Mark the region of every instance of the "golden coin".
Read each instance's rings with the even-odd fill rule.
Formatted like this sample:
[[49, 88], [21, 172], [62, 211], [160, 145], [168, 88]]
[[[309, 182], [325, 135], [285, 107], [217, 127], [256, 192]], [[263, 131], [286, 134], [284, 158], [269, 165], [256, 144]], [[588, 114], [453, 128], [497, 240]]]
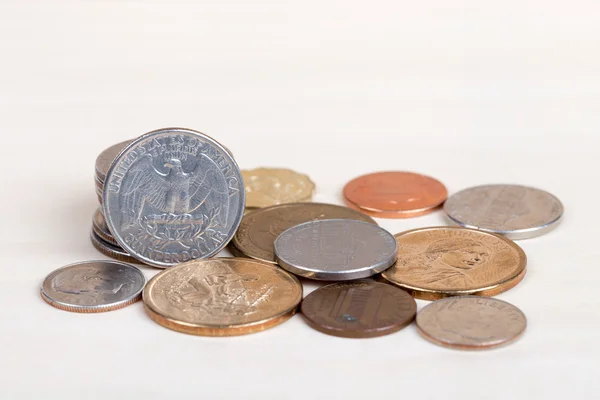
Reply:
[[242, 174], [246, 193], [246, 207], [253, 208], [258, 208], [281, 204], [297, 202], [311, 201], [313, 193], [315, 189], [315, 184], [311, 181], [307, 175], [301, 174], [289, 169], [275, 168], [259, 168], [251, 170], [242, 170]]
[[398, 259], [395, 265], [381, 274], [382, 278], [406, 290], [418, 299], [434, 300], [449, 296], [468, 295], [492, 296], [512, 288], [523, 279], [526, 269], [526, 255], [520, 247], [510, 240], [498, 235], [472, 229], [453, 227], [432, 227], [412, 230], [395, 235], [398, 245]]
[[230, 336], [247, 334], [262, 331], [280, 324], [294, 315], [302, 298], [302, 286], [297, 278], [274, 265], [244, 258], [211, 258], [213, 259], [196, 260], [170, 267], [150, 280], [143, 292], [143, 299], [146, 311], [153, 320], [166, 328], [185, 333], [206, 336]]
[[274, 245], [275, 239], [284, 231], [299, 224], [311, 221], [329, 219], [346, 219], [362, 221], [378, 225], [372, 218], [362, 213], [347, 207], [330, 204], [318, 203], [294, 203], [268, 207], [251, 212], [245, 215], [232, 241], [232, 245], [237, 250], [248, 257], [275, 264]]

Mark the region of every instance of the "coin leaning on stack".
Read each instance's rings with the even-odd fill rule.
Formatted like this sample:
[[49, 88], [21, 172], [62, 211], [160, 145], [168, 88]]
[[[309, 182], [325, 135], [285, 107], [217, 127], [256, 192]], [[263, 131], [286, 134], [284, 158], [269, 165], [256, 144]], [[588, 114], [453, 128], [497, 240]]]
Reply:
[[[107, 311], [131, 304], [142, 296], [147, 315], [160, 325], [184, 333], [212, 336], [231, 336], [261, 331], [282, 323], [300, 310], [309, 326], [329, 335], [357, 338], [377, 337], [395, 332], [415, 321], [419, 332], [427, 340], [448, 347], [473, 350], [491, 348], [515, 341], [527, 327], [524, 314], [514, 306], [489, 297], [515, 287], [525, 277], [527, 258], [522, 249], [509, 238], [524, 239], [547, 233], [562, 219], [563, 207], [556, 197], [538, 189], [515, 185], [489, 185], [466, 189], [448, 198], [445, 185], [432, 177], [405, 171], [390, 171], [364, 175], [349, 182], [342, 193], [349, 207], [311, 202], [315, 186], [308, 176], [283, 168], [264, 168], [240, 171], [230, 151], [208, 135], [181, 127], [154, 131], [106, 149], [96, 160], [96, 186], [101, 206], [94, 214], [91, 239], [94, 246], [106, 255], [123, 261], [138, 262], [166, 269], [152, 278], [139, 296], [145, 280], [132, 278], [142, 273], [135, 267], [114, 262], [87, 262], [60, 269], [49, 275], [42, 285], [41, 295], [49, 304], [68, 311], [87, 312]], [[443, 206], [449, 222], [460, 227], [426, 227], [391, 235], [367, 215], [383, 218], [410, 218], [439, 210]], [[296, 276], [308, 279], [335, 282], [315, 290], [303, 300], [301, 284]], [[414, 298], [435, 301], [418, 313]], [[228, 244], [235, 258], [214, 258]]]

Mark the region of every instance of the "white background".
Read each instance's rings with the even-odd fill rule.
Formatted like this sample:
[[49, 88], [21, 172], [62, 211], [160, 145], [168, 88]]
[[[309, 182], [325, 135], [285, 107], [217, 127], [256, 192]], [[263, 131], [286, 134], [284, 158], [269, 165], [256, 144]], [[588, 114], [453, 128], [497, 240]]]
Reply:
[[[342, 399], [431, 399], [597, 398], [600, 327], [598, 215], [600, 104], [600, 4], [596, 1], [302, 1], [84, 1], [76, 2], [15, 0], [0, 3], [0, 157], [2, 194], [0, 300], [0, 398], [5, 399], [218, 399]], [[384, 338], [357, 340], [330, 337], [309, 328], [299, 316], [269, 331], [242, 337], [207, 338], [175, 333], [155, 324], [144, 313], [141, 303], [110, 313], [83, 316], [54, 309], [39, 299], [39, 284], [49, 272], [67, 263], [102, 258], [87, 239], [96, 202], [93, 178], [95, 156], [107, 146], [168, 125], [188, 127], [211, 134], [233, 151], [241, 167], [284, 166], [309, 174], [317, 184], [316, 201], [341, 203], [341, 187], [356, 175], [381, 170], [411, 170], [440, 178], [452, 193], [472, 185], [504, 182], [531, 185], [553, 192], [565, 203], [564, 223], [547, 236], [519, 242], [529, 257], [528, 275], [520, 285], [499, 297], [519, 306], [529, 318], [528, 330], [520, 341], [503, 349], [476, 353], [442, 349], [420, 338], [414, 326]], [[392, 233], [445, 222], [440, 213], [408, 220], [377, 220]], [[148, 278], [159, 270], [144, 268]]]

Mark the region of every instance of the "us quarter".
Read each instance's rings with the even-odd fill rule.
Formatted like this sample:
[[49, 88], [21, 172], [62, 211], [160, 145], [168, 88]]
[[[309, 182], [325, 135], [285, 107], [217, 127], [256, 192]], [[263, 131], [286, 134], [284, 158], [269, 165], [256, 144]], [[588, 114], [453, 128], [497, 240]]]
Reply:
[[304, 223], [290, 228], [277, 237], [274, 244], [276, 260], [281, 267], [297, 275], [316, 280], [350, 280], [368, 277], [388, 269], [397, 259], [397, 244], [394, 236], [382, 228], [366, 222], [351, 220], [330, 219]]
[[86, 313], [104, 312], [122, 308], [141, 299], [141, 295], [146, 281], [145, 277], [139, 269], [127, 264], [114, 261], [89, 261], [69, 265], [54, 271], [45, 278], [41, 286], [41, 296], [48, 303], [57, 308], [68, 311]]
[[497, 299], [474, 296], [463, 296], [443, 299], [429, 304], [417, 314], [416, 321], [417, 327], [422, 336], [433, 343], [452, 348], [471, 350], [489, 349], [507, 344], [519, 338], [526, 329], [526, 318], [522, 311], [513, 305]]
[[196, 131], [180, 128], [169, 128], [150, 132], [135, 140], [118, 155], [107, 174], [103, 195], [103, 207], [109, 229], [122, 248], [142, 262], [159, 267], [166, 267], [194, 259], [208, 258], [216, 254], [228, 244], [240, 223], [244, 213], [245, 194], [242, 176], [236, 162], [224, 147], [208, 136]]
[[547, 233], [558, 225], [563, 215], [563, 205], [554, 195], [539, 189], [517, 185], [498, 184], [473, 187], [454, 194], [445, 203], [444, 210], [452, 223], [462, 226], [499, 234], [515, 240], [531, 238]]

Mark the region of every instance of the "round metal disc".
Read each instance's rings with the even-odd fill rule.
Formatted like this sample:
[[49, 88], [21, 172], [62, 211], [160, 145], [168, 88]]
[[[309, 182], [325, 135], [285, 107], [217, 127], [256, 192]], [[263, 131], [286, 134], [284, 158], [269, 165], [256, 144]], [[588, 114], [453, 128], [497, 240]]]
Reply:
[[469, 350], [479, 350], [493, 348], [507, 344], [519, 338], [526, 329], [526, 318], [522, 311], [513, 305], [501, 300], [476, 296], [463, 296], [443, 299], [432, 303], [421, 310], [416, 317], [416, 322], [419, 332], [429, 341], [446, 347]]
[[274, 244], [276, 260], [281, 267], [297, 275], [316, 280], [349, 280], [365, 278], [386, 270], [397, 260], [397, 245], [394, 236], [382, 228], [366, 222], [351, 220], [332, 219], [307, 222], [288, 229], [278, 236]]
[[194, 259], [207, 258], [217, 254], [231, 240], [243, 217], [245, 196], [242, 176], [236, 162], [225, 148], [209, 136], [192, 130], [179, 128], [169, 128], [150, 132], [135, 140], [118, 155], [107, 174], [103, 195], [104, 214], [110, 231], [123, 249], [142, 262], [159, 267], [166, 267]]
[[451, 196], [444, 205], [444, 210], [452, 223], [465, 227], [500, 234], [514, 240], [531, 238], [547, 233], [556, 227], [560, 221], [564, 211], [562, 203], [553, 195], [540, 189], [517, 185], [498, 184], [473, 187], [459, 192]]
[[415, 300], [406, 292], [393, 286], [368, 280], [361, 280], [349, 282], [335, 283], [319, 288], [308, 295], [302, 302], [301, 311], [310, 326], [324, 333], [336, 336], [355, 338], [364, 338], [381, 336], [395, 332], [405, 327], [413, 321], [417, 308]]
[[90, 313], [108, 311], [124, 307], [139, 300], [146, 281], [145, 277], [139, 269], [131, 265], [114, 261], [87, 261], [66, 266], [56, 270], [46, 277], [41, 286], [41, 294], [43, 299], [51, 305], [57, 308], [74, 312]]

